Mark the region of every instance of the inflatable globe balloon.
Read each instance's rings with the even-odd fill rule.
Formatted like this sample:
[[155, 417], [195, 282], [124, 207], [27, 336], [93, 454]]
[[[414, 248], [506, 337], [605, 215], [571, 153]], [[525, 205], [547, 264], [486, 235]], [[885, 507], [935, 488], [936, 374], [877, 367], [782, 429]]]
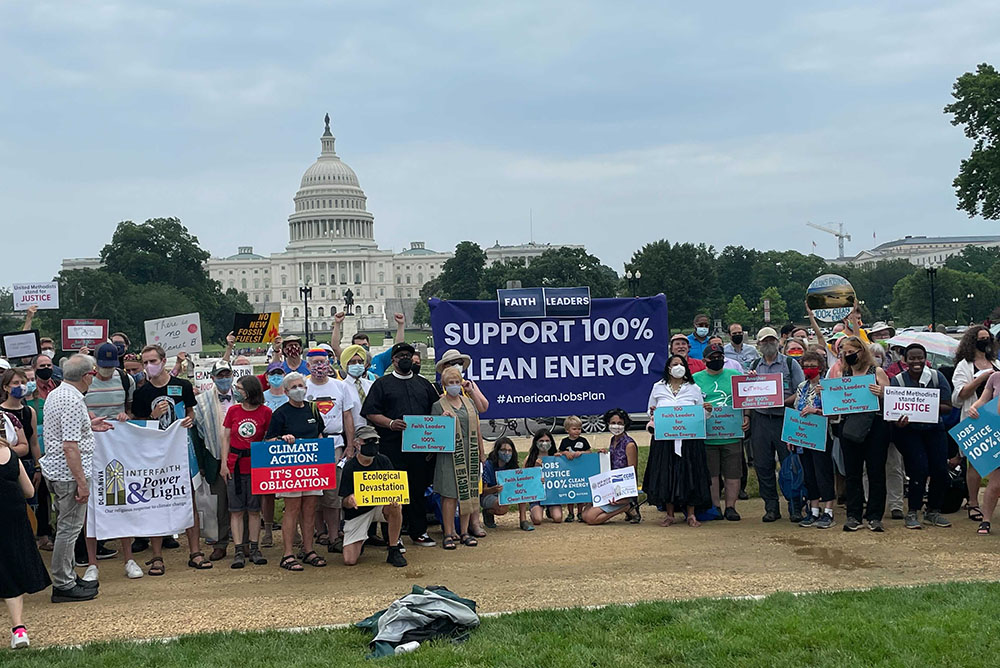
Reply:
[[853, 286], [843, 277], [833, 274], [824, 274], [813, 280], [807, 288], [807, 303], [818, 320], [829, 322], [837, 322], [843, 320], [854, 310], [856, 302], [856, 296]]

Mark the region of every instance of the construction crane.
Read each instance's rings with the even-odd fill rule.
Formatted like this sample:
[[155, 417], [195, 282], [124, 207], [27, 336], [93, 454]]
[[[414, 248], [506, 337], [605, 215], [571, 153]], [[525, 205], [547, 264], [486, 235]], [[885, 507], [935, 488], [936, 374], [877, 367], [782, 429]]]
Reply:
[[[842, 222], [838, 224], [838, 229], [834, 229], [830, 227], [807, 222], [807, 226], [834, 235], [838, 240], [838, 248], [839, 252], [838, 259], [842, 260], [845, 258], [844, 247], [844, 240], [851, 241], [851, 235], [844, 232], [844, 225]], [[828, 223], [831, 225], [834, 223]]]

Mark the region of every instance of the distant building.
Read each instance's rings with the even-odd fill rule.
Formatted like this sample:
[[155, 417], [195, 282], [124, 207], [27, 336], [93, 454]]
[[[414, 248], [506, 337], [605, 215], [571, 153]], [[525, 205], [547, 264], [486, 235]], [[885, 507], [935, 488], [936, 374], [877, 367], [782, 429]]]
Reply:
[[583, 245], [561, 244], [538, 244], [531, 242], [526, 244], [502, 246], [497, 242], [492, 246], [485, 249], [488, 265], [520, 257], [525, 258], [526, 265], [530, 265], [531, 261], [542, 255], [546, 251], [552, 249], [566, 248], [583, 249]]
[[859, 266], [869, 265], [882, 261], [904, 259], [917, 266], [942, 264], [951, 256], [959, 254], [966, 246], [975, 246], [987, 248], [1000, 247], [1000, 236], [963, 236], [943, 237], [909, 236], [881, 244], [872, 249], [863, 251], [850, 258], [827, 260], [832, 264], [853, 264]]

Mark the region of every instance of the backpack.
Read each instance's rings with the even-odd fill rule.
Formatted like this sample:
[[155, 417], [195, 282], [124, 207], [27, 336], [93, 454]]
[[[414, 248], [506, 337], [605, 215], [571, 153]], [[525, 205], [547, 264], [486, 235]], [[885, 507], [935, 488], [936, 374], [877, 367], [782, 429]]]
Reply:
[[128, 397], [130, 386], [129, 377], [122, 368], [116, 368], [116, 371], [125, 393], [126, 401]]
[[778, 478], [779, 486], [784, 497], [795, 506], [807, 496], [804, 481], [804, 472], [798, 454], [794, 452], [790, 452], [781, 463]]

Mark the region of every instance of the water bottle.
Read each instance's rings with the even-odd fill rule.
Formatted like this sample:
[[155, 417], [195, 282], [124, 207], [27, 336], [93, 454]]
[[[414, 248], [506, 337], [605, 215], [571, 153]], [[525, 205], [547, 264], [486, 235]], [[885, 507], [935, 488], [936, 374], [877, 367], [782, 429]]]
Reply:
[[415, 641], [411, 641], [401, 645], [398, 645], [395, 649], [394, 653], [398, 655], [412, 652], [419, 648], [421, 642]]

